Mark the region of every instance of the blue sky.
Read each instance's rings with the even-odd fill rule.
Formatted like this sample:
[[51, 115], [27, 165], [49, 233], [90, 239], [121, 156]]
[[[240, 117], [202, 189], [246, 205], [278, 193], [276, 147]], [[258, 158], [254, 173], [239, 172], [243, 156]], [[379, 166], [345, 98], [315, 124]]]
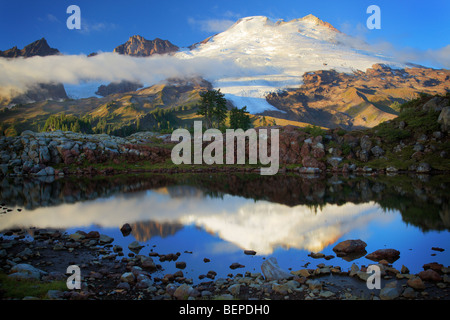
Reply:
[[[415, 51], [438, 50], [450, 44], [450, 1], [445, 0], [411, 1], [358, 0], [354, 1], [324, 1], [280, 0], [276, 1], [254, 0], [236, 0], [220, 1], [190, 0], [140, 1], [136, 0], [120, 1], [74, 0], [0, 1], [0, 50], [4, 50], [16, 45], [20, 48], [45, 36], [50, 46], [58, 49], [65, 54], [87, 54], [97, 51], [111, 51], [117, 46], [125, 42], [132, 35], [138, 34], [148, 39], [160, 38], [168, 40], [181, 47], [189, 46], [221, 31], [239, 18], [254, 15], [263, 15], [275, 20], [280, 19], [289, 20], [302, 17], [311, 13], [328, 22], [343, 32], [366, 39], [370, 43], [388, 43], [398, 50]], [[370, 4], [377, 4], [381, 10], [381, 30], [368, 30], [365, 22], [369, 16], [365, 11]], [[70, 4], [77, 4], [81, 10], [81, 30], [69, 30], [66, 26], [66, 21], [69, 16], [65, 11]]]

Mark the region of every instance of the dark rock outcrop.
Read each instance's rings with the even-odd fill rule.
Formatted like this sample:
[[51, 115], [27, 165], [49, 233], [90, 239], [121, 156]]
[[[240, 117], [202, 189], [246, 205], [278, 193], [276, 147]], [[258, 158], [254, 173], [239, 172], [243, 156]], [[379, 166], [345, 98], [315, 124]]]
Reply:
[[17, 96], [11, 99], [9, 103], [12, 104], [23, 104], [40, 101], [49, 100], [63, 100], [68, 99], [68, 97], [63, 84], [49, 84], [41, 83], [35, 85], [24, 93]]
[[4, 51], [0, 51], [0, 57], [11, 58], [24, 57], [43, 56], [56, 55], [60, 53], [58, 49], [51, 48], [48, 44], [45, 38], [36, 41], [26, 46], [20, 50], [15, 46], [12, 48]]
[[110, 95], [110, 94], [123, 93], [128, 92], [135, 91], [138, 89], [143, 87], [143, 85], [139, 83], [135, 82], [127, 81], [123, 81], [119, 82], [114, 82], [107, 85], [101, 85], [95, 93], [96, 94], [104, 97]]

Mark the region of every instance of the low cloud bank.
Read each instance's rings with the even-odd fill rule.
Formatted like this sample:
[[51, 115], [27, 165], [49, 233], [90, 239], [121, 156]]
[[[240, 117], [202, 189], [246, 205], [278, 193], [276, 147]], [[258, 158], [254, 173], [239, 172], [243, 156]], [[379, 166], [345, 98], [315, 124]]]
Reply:
[[37, 83], [54, 83], [77, 84], [84, 82], [94, 81], [115, 82], [125, 80], [153, 84], [163, 81], [167, 78], [201, 76], [212, 81], [221, 77], [237, 77], [251, 75], [262, 72], [267, 72], [266, 68], [248, 66], [244, 67], [227, 58], [191, 57], [185, 54], [183, 57], [166, 55], [157, 55], [149, 57], [134, 57], [112, 53], [101, 53], [96, 56], [89, 58], [83, 55], [69, 55], [8, 59], [0, 57], [0, 96], [11, 98], [25, 92]]

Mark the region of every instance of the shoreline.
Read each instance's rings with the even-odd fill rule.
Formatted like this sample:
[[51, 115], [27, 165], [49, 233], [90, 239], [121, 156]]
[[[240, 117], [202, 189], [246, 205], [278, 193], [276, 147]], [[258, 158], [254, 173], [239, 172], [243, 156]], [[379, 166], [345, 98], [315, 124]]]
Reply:
[[[431, 262], [424, 264], [424, 271], [417, 274], [410, 274], [406, 266], [400, 270], [394, 269], [386, 259], [373, 263], [381, 268], [381, 289], [368, 289], [366, 282], [370, 275], [364, 266], [359, 267], [354, 263], [348, 272], [333, 264], [312, 262], [291, 271], [278, 269], [276, 261], [270, 261], [274, 271], [284, 275], [279, 278], [271, 279], [268, 272], [250, 272], [238, 263], [230, 265], [230, 274], [221, 278], [213, 269], [201, 278], [195, 285], [193, 279], [184, 277], [183, 270], [186, 266], [178, 257], [184, 253], [160, 254], [152, 252], [148, 255], [132, 254], [124, 256], [121, 248], [113, 244], [113, 239], [94, 231], [88, 233], [80, 231], [70, 234], [56, 230], [33, 229], [33, 235], [28, 235], [27, 230], [15, 229], [0, 233], [0, 252], [1, 272], [5, 277], [21, 279], [21, 272], [12, 273], [16, 265], [31, 265], [38, 270], [38, 277], [30, 284], [59, 281], [62, 286], [61, 290], [49, 290], [42, 299], [73, 300], [250, 300], [450, 300], [450, 267]], [[82, 276], [81, 290], [69, 290], [66, 286], [67, 276], [65, 268], [74, 264], [80, 266]], [[169, 274], [160, 266], [159, 261], [168, 261], [176, 266], [177, 271]], [[0, 285], [0, 300], [11, 300]], [[312, 260], [322, 256], [318, 253], [311, 253]], [[24, 271], [23, 277], [29, 279], [31, 272]], [[256, 253], [247, 251], [248, 256]], [[33, 237], [31, 241], [26, 237]]]
[[[260, 168], [227, 166], [216, 166], [212, 165], [209, 167], [191, 165], [193, 167], [182, 167], [178, 166], [173, 168], [126, 168], [120, 169], [109, 166], [98, 168], [92, 166], [72, 168], [64, 167], [60, 169], [55, 169], [50, 166], [51, 174], [17, 174], [11, 173], [3, 176], [3, 178], [13, 178], [17, 177], [30, 178], [50, 177], [59, 178], [67, 176], [109, 176], [133, 174], [143, 174], [147, 173], [154, 174], [181, 174], [186, 173], [191, 174], [200, 173], [198, 174], [211, 173], [241, 173], [260, 174]], [[281, 167], [276, 174], [270, 176], [281, 175], [291, 173], [309, 177], [322, 176], [329, 174], [346, 176], [351, 174], [372, 176], [383, 175], [389, 176], [404, 175], [423, 175], [427, 176], [440, 175], [450, 175], [450, 171], [446, 170], [432, 170], [425, 172], [420, 172], [412, 170], [399, 170], [391, 171], [384, 169], [378, 169], [367, 166], [363, 167], [358, 167], [353, 170], [345, 170], [329, 169], [323, 170], [313, 167], [302, 167], [299, 163], [298, 167]]]

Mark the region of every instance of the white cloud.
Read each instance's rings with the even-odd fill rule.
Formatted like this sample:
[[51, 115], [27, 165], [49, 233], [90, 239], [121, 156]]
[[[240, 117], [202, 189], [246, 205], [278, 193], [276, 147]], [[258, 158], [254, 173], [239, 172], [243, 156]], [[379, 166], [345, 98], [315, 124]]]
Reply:
[[440, 49], [434, 50], [428, 50], [426, 53], [429, 58], [433, 61], [435, 61], [443, 65], [444, 68], [450, 69], [450, 44]]
[[51, 22], [58, 22], [59, 24], [60, 20], [57, 17], [51, 14], [47, 14], [46, 19]]
[[117, 28], [117, 25], [113, 23], [105, 22], [93, 22], [87, 19], [82, 17], [81, 20], [81, 29], [78, 31], [84, 34], [89, 34], [92, 32], [101, 32], [107, 30], [113, 30]]
[[205, 32], [219, 33], [224, 31], [226, 30], [236, 22], [234, 20], [226, 19], [211, 19], [199, 20], [192, 18], [188, 18], [188, 23], [195, 28], [197, 28]]
[[209, 80], [213, 80], [219, 77], [230, 76], [244, 76], [261, 71], [259, 67], [252, 67], [243, 68], [230, 59], [223, 57], [218, 58], [200, 57], [194, 57], [187, 55], [178, 56], [162, 55], [156, 55], [149, 57], [134, 57], [112, 53], [101, 53], [96, 56], [88, 58], [84, 55], [66, 55], [10, 59], [0, 58], [0, 96], [13, 97], [25, 91], [37, 83], [58, 83], [77, 84], [90, 81], [102, 81], [109, 82], [125, 80], [136, 81], [147, 84], [154, 84], [172, 77], [186, 77], [201, 76]]
[[345, 22], [340, 25], [340, 30], [345, 34], [351, 37], [342, 36], [337, 38], [343, 43], [358, 49], [374, 52], [391, 57], [397, 61], [405, 63], [407, 62], [421, 64], [435, 68], [450, 68], [450, 44], [438, 49], [430, 49], [426, 50], [408, 47], [399, 48], [394, 44], [388, 41], [369, 41], [368, 38], [370, 31], [366, 26], [361, 23], [355, 25]]

